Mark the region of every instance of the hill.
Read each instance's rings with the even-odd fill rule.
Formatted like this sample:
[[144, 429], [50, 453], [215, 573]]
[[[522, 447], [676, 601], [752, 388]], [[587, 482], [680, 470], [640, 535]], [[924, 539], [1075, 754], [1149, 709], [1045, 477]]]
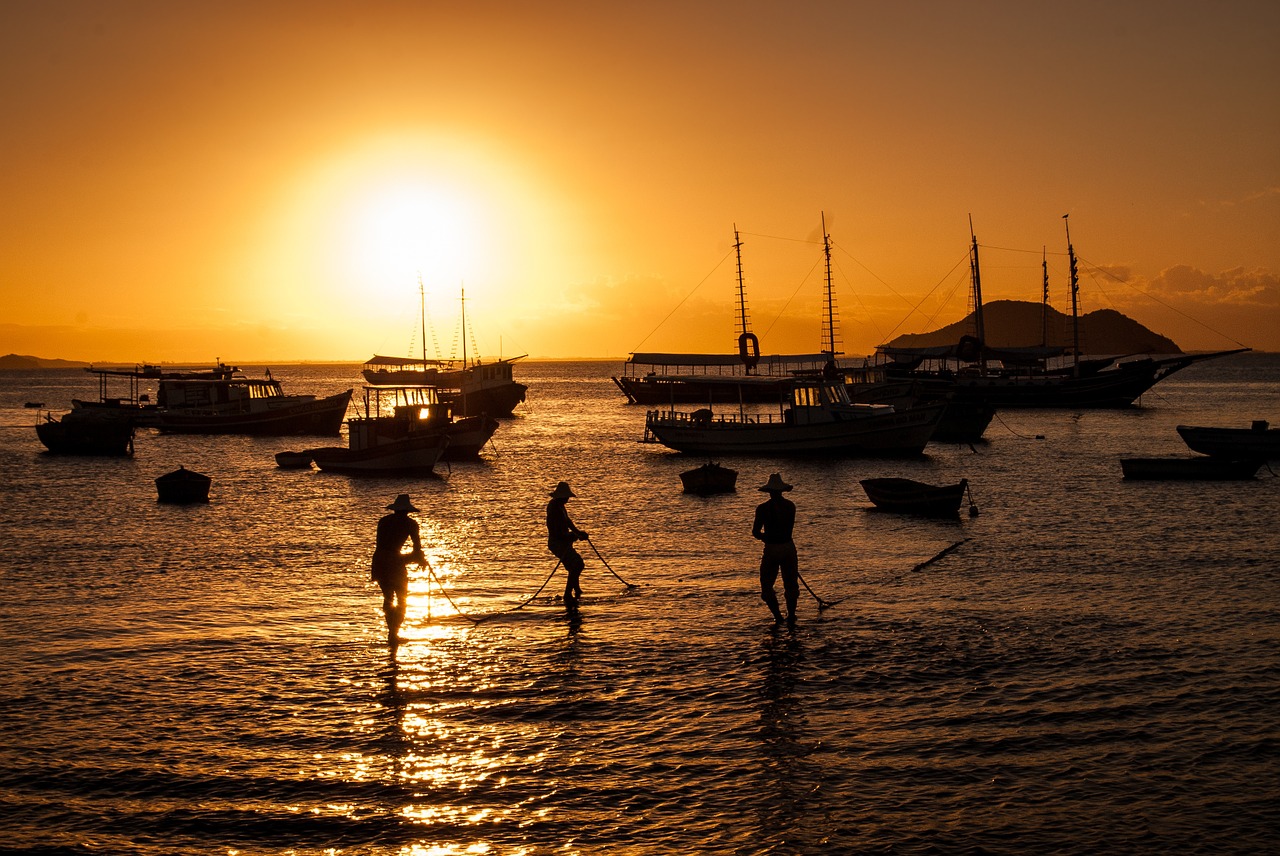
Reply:
[[26, 370], [37, 369], [66, 368], [76, 368], [87, 367], [89, 363], [56, 359], [49, 359], [26, 355], [9, 354], [0, 357], [0, 369]]
[[[1089, 354], [1177, 354], [1183, 351], [1171, 340], [1158, 334], [1119, 312], [1111, 309], [1102, 309], [1080, 316], [1080, 351]], [[1042, 308], [1040, 304], [1022, 301], [1000, 300], [984, 305], [984, 317], [987, 345], [994, 348], [1034, 347], [1042, 344]], [[973, 334], [973, 318], [971, 314], [963, 320], [929, 333], [901, 335], [888, 343], [895, 347], [932, 347], [956, 344], [962, 336]], [[1049, 307], [1047, 329], [1050, 346], [1072, 348], [1071, 317]]]

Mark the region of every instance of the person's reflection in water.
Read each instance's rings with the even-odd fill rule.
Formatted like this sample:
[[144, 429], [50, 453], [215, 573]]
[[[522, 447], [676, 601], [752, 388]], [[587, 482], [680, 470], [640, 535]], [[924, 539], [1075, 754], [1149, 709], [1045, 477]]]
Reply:
[[770, 630], [764, 642], [765, 670], [762, 677], [759, 728], [762, 761], [759, 815], [762, 852], [791, 852], [788, 850], [774, 851], [769, 845], [793, 848], [800, 846], [802, 852], [821, 852], [808, 849], [807, 844], [820, 845], [821, 841], [805, 842], [809, 826], [806, 818], [820, 813], [821, 770], [809, 757], [817, 748], [804, 742], [806, 715], [795, 693], [804, 663], [804, 649], [795, 631], [785, 631], [775, 627]]
[[[405, 615], [408, 586], [407, 564], [422, 564], [426, 560], [421, 547], [419, 522], [407, 515], [418, 511], [407, 494], [399, 494], [393, 503], [386, 506], [392, 513], [382, 517], [377, 523], [376, 542], [371, 564], [371, 579], [379, 584], [383, 597], [383, 609], [388, 631], [388, 643], [394, 646], [399, 642], [398, 632]], [[413, 546], [412, 553], [401, 553], [402, 546], [410, 540]]]

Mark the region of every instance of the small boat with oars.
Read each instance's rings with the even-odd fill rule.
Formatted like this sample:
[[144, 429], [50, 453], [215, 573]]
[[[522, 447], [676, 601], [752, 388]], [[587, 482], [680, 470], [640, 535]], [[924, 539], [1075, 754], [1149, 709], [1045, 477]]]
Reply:
[[1215, 457], [1242, 459], [1275, 460], [1280, 459], [1280, 428], [1270, 428], [1267, 420], [1254, 420], [1249, 428], [1206, 427], [1178, 425], [1175, 429], [1191, 450]]
[[1252, 480], [1264, 462], [1259, 459], [1236, 459], [1208, 456], [1191, 457], [1158, 457], [1124, 458], [1120, 460], [1123, 476], [1127, 480]]
[[735, 491], [738, 472], [714, 462], [709, 462], [701, 466], [681, 473], [681, 479], [684, 492], [704, 496]]
[[[860, 480], [860, 484], [876, 509], [889, 512], [938, 517], [957, 516], [961, 501], [969, 491], [967, 478], [950, 485], [934, 485], [905, 478], [887, 477]], [[977, 516], [977, 507], [970, 494], [970, 516]]]

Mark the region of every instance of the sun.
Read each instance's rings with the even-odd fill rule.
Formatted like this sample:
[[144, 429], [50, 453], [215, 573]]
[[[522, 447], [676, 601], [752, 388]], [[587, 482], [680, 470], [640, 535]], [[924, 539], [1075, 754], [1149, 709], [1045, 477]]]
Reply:
[[458, 188], [414, 177], [383, 178], [357, 191], [347, 204], [337, 232], [339, 243], [338, 253], [347, 281], [361, 284], [362, 289], [385, 295], [413, 293], [419, 276], [433, 289], [455, 289], [468, 280], [486, 279], [489, 267], [482, 246], [482, 221], [478, 204]]

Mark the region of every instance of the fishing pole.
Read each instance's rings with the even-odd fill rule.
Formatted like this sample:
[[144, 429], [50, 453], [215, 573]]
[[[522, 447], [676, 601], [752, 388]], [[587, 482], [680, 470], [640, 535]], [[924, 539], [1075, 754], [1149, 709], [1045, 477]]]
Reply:
[[638, 588], [638, 584], [632, 584], [628, 582], [619, 575], [612, 568], [600, 553], [589, 537], [584, 536], [584, 540], [591, 546], [594, 553], [604, 565], [616, 578], [630, 589]]

